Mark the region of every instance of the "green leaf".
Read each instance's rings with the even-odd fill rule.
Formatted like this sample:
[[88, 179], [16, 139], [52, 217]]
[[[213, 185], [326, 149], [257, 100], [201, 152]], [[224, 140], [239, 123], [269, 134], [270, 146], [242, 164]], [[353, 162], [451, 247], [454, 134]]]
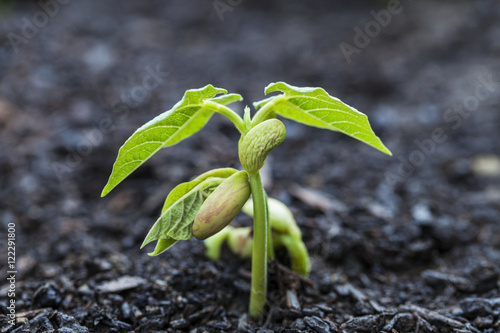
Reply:
[[234, 173], [238, 172], [238, 170], [233, 168], [220, 168], [216, 169], [210, 170], [196, 177], [194, 180], [202, 181], [212, 177], [213, 178], [227, 178], [234, 174]]
[[[201, 88], [186, 91], [182, 100], [175, 104], [172, 109], [161, 114], [145, 124], [135, 131], [120, 149], [110, 177], [100, 196], [105, 196], [124, 179], [147, 160], [162, 148], [174, 145], [186, 138], [192, 135], [204, 127], [214, 112], [205, 108], [203, 104], [205, 100], [214, 100], [214, 96], [227, 93], [225, 89], [216, 88], [211, 85]], [[234, 94], [227, 95], [215, 98], [215, 102], [222, 104], [227, 104], [241, 99], [241, 96]]]
[[210, 170], [196, 177], [196, 178], [189, 182], [182, 183], [178, 185], [171, 191], [167, 197], [161, 212], [163, 213], [174, 203], [186, 194], [203, 181], [204, 181], [210, 178], [227, 178], [239, 170], [232, 168], [220, 168], [211, 170]]
[[160, 254], [164, 252], [172, 246], [177, 242], [177, 240], [170, 238], [166, 238], [168, 239], [159, 239], [155, 248], [153, 252], [147, 254], [150, 256], [155, 256]]
[[[162, 214], [166, 212], [171, 206], [182, 199], [187, 194], [194, 189], [197, 185], [210, 178], [217, 178], [215, 183], [211, 182], [212, 187], [220, 181], [220, 182], [224, 179], [237, 172], [239, 170], [232, 168], [221, 168], [208, 171], [196, 177], [193, 181], [182, 183], [175, 187], [169, 194], [166, 199], [162, 210]], [[158, 241], [155, 250], [147, 255], [154, 256], [162, 253], [175, 244], [179, 240], [169, 237], [157, 239]], [[154, 240], [154, 236], [148, 243]], [[147, 236], [144, 242], [149, 238]], [[205, 190], [205, 196], [207, 193], [205, 188]]]
[[[212, 190], [220, 184], [223, 180], [222, 178], [211, 178], [201, 182], [195, 181], [179, 184], [169, 195], [165, 203], [163, 211], [161, 215], [150, 230], [143, 243], [141, 248], [153, 241], [158, 240], [166, 240], [169, 242], [180, 240], [187, 240], [193, 237], [192, 226], [195, 218], [201, 206]], [[158, 245], [162, 249], [162, 245]], [[198, 182], [195, 186], [192, 185]]]
[[183, 196], [187, 194], [192, 190], [199, 184], [203, 181], [201, 180], [193, 180], [193, 181], [182, 183], [176, 186], [168, 195], [165, 201], [164, 205], [162, 209], [162, 214], [176, 202], [180, 200]]
[[234, 102], [241, 101], [243, 100], [242, 96], [238, 94], [230, 93], [232, 94], [228, 94], [215, 97], [210, 99], [211, 101], [224, 105], [226, 105]]
[[266, 104], [272, 100], [280, 96], [271, 96], [259, 101], [253, 103], [254, 108], [257, 110], [259, 109]]
[[[323, 88], [303, 88], [295, 87], [283, 82], [272, 83], [266, 87], [265, 92], [267, 94], [271, 92], [280, 91], [285, 93], [267, 101], [274, 104], [273, 110], [280, 115], [303, 124], [320, 128], [338, 131], [357, 139], [389, 155], [393, 155], [390, 151], [375, 134], [372, 130], [368, 121], [367, 116], [336, 98], [331, 96]], [[262, 101], [257, 105], [262, 107]]]

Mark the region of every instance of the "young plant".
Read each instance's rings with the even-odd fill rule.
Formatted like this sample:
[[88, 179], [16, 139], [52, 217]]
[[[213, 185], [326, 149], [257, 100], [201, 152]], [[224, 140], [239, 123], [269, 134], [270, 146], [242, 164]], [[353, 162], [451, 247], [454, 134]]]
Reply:
[[[110, 177], [102, 192], [102, 196], [106, 195], [137, 168], [162, 148], [172, 146], [201, 130], [215, 112], [222, 114], [231, 120], [241, 135], [238, 145], [239, 157], [243, 170], [228, 168], [216, 169], [206, 172], [191, 181], [177, 185], [167, 197], [160, 216], [148, 233], [141, 247], [157, 240], [155, 250], [148, 255], [159, 255], [180, 240], [187, 240], [193, 237], [206, 240], [208, 257], [218, 259], [222, 242], [227, 240], [229, 247], [243, 257], [252, 257], [252, 275], [249, 313], [252, 318], [260, 318], [266, 302], [267, 282], [267, 261], [273, 258], [275, 247], [284, 247], [289, 253], [293, 269], [303, 275], [309, 274], [309, 258], [299, 230], [291, 212], [283, 203], [267, 197], [261, 181], [260, 171], [269, 153], [284, 140], [286, 131], [282, 121], [275, 119], [277, 115], [314, 127], [341, 132], [359, 140], [387, 154], [392, 154], [373, 132], [365, 115], [334, 97], [321, 88], [298, 88], [283, 82], [269, 84], [264, 93], [281, 92], [253, 104], [257, 111], [252, 118], [246, 106], [243, 118], [225, 105], [242, 100], [242, 96], [208, 85], [199, 89], [188, 90], [182, 99], [170, 109], [143, 125], [128, 139], [120, 149]], [[227, 226], [241, 210], [253, 217], [253, 228], [234, 228]]]

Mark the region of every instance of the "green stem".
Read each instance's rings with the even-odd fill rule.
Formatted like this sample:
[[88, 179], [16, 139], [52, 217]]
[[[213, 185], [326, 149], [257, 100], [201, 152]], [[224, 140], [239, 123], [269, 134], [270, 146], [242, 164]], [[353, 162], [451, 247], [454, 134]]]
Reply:
[[273, 116], [274, 109], [278, 103], [279, 103], [285, 100], [282, 96], [277, 96], [277, 97], [273, 99], [268, 102], [261, 108], [260, 108], [254, 116], [252, 120], [252, 127], [253, 127], [269, 118], [272, 114]]
[[267, 247], [268, 243], [267, 239], [268, 233], [266, 214], [265, 192], [263, 188], [261, 177], [259, 171], [249, 175], [254, 211], [254, 226], [252, 264], [252, 269], [251, 292], [250, 298], [249, 313], [252, 318], [257, 319], [262, 316], [266, 301], [267, 285]]
[[285, 246], [289, 254], [291, 261], [292, 270], [301, 274], [306, 277], [310, 274], [310, 261], [307, 249], [301, 238], [294, 237], [290, 235], [280, 235], [278, 242]]
[[266, 193], [264, 189], [265, 198], [266, 212], [267, 233], [267, 255], [268, 261], [271, 261], [275, 257], [273, 244], [272, 231], [272, 227], [271, 223], [270, 218], [269, 206], [267, 193]]
[[236, 113], [231, 109], [221, 104], [213, 102], [214, 101], [206, 101], [202, 104], [206, 109], [217, 112], [225, 116], [231, 120], [241, 134], [247, 133], [246, 132], [246, 127], [242, 118]]

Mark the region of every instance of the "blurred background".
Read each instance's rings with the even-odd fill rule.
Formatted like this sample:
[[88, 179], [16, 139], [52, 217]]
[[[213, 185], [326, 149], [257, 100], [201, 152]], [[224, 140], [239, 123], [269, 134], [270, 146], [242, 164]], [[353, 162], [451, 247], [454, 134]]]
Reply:
[[[51, 0], [43, 1], [1, 1], [0, 12], [0, 219], [2, 235], [11, 221], [16, 224], [18, 281], [23, 281], [23, 296], [18, 296], [19, 312], [44, 306], [32, 300], [32, 292], [51, 280], [62, 298], [52, 306], [72, 314], [100, 282], [129, 274], [151, 281], [164, 278], [175, 268], [209, 264], [202, 258], [203, 245], [199, 242], [185, 242], [160, 257], [150, 258], [138, 247], [160, 211], [164, 199], [171, 187], [209, 169], [227, 166], [238, 167], [237, 150], [238, 133], [227, 120], [216, 114], [203, 132], [154, 156], [104, 199], [99, 197], [120, 146], [136, 128], [179, 101], [186, 90], [210, 84], [244, 96], [245, 101], [234, 106], [241, 115], [244, 106], [264, 97], [264, 87], [279, 80], [298, 86], [318, 86], [368, 115], [374, 130], [394, 154], [392, 159], [351, 138], [287, 122], [287, 141], [274, 152], [266, 172], [269, 193], [291, 205], [303, 230], [308, 247], [320, 259], [316, 270], [325, 269], [327, 276], [349, 259], [346, 275], [415, 266], [415, 257], [426, 259], [420, 271], [436, 265], [436, 253], [447, 270], [459, 269], [459, 257], [484, 262], [496, 272], [499, 264], [500, 174], [500, 2], [493, 0], [471, 1], [309, 1], [85, 1]], [[316, 207], [296, 187], [318, 192], [329, 204]], [[85, 292], [72, 294], [81, 301], [64, 303], [70, 290], [84, 287]], [[187, 250], [194, 253], [193, 263], [184, 262]], [[449, 261], [440, 255], [459, 248]]]

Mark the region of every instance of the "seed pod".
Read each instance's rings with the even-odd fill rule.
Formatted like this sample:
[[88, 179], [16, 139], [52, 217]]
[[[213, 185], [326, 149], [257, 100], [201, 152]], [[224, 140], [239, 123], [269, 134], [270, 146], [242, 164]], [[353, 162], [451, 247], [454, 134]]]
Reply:
[[203, 240], [217, 233], [230, 223], [238, 213], [249, 197], [251, 192], [247, 172], [241, 171], [234, 174], [225, 180], [209, 195], [200, 208], [195, 218], [192, 229], [194, 237], [200, 240]]
[[240, 161], [245, 170], [251, 173], [256, 172], [261, 169], [265, 162], [265, 160], [270, 151], [282, 143], [285, 138], [286, 132], [284, 124], [277, 119], [269, 119], [257, 125], [253, 128], [244, 136], [239, 140], [239, 155]]

